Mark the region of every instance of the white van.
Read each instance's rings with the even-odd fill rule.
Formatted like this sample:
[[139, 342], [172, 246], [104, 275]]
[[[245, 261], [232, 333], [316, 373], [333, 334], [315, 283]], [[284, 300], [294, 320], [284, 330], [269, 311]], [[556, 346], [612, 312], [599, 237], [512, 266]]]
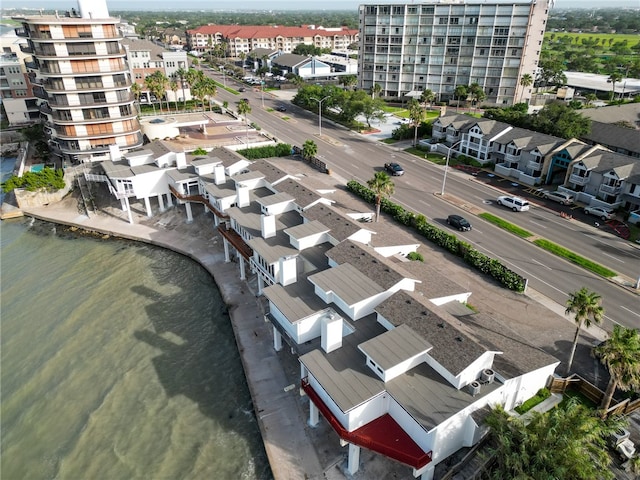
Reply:
[[519, 211], [519, 212], [528, 211], [530, 207], [529, 203], [525, 200], [521, 198], [517, 197], [507, 196], [500, 196], [497, 200], [498, 205], [507, 206], [505, 207], [511, 208], [514, 212]]

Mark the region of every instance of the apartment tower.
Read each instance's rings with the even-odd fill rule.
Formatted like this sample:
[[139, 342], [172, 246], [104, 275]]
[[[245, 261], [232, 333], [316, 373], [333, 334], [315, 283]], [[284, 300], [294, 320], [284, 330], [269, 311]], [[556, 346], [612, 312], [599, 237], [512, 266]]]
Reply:
[[26, 62], [33, 82], [35, 95], [41, 99], [41, 114], [46, 117], [45, 130], [52, 150], [66, 162], [82, 162], [108, 160], [110, 147], [115, 144], [124, 152], [142, 145], [143, 141], [132, 94], [130, 90], [131, 78], [125, 59], [126, 52], [120, 43], [121, 38], [117, 26], [120, 20], [109, 16], [105, 0], [78, 0], [78, 9], [52, 15], [41, 15], [14, 17], [24, 25], [15, 32], [29, 40], [22, 50], [32, 55], [32, 61]]
[[359, 6], [359, 87], [368, 91], [376, 84], [380, 85], [382, 96], [388, 99], [405, 99], [409, 97], [419, 97], [422, 91], [429, 89], [435, 93], [436, 101], [447, 102], [454, 99], [456, 86], [478, 83], [487, 96], [483, 103], [501, 106], [527, 101], [531, 95], [531, 86], [521, 86], [521, 79], [526, 73], [535, 78], [549, 8], [553, 7], [553, 0], [471, 1], [442, 0], [420, 3], [394, 4], [365, 4]]

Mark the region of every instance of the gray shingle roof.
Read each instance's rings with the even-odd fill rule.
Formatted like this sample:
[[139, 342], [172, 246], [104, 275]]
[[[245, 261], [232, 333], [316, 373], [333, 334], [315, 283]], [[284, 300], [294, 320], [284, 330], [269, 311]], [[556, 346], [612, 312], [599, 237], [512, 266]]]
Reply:
[[352, 305], [384, 292], [386, 289], [382, 287], [371, 278], [349, 263], [345, 263], [340, 265], [309, 276], [309, 280], [325, 291], [330, 291], [340, 298], [348, 305]]
[[346, 217], [333, 207], [322, 204], [317, 204], [301, 213], [306, 219], [313, 221], [318, 221], [327, 226], [330, 230], [330, 235], [339, 242], [345, 240], [357, 232], [364, 228], [362, 225], [348, 217]]
[[288, 175], [286, 172], [268, 162], [267, 160], [262, 159], [252, 162], [251, 165], [247, 168], [251, 171], [258, 171], [263, 174], [265, 179], [269, 184], [273, 184], [281, 180]]
[[424, 338], [418, 335], [408, 325], [404, 324], [395, 328], [369, 340], [359, 345], [359, 349], [363, 352], [377, 365], [383, 370], [387, 370], [419, 355], [428, 352], [433, 347]]
[[295, 199], [295, 203], [301, 208], [303, 209], [323, 198], [320, 195], [312, 190], [309, 189], [296, 180], [290, 179], [286, 179], [278, 183], [274, 187], [278, 192], [287, 193]]

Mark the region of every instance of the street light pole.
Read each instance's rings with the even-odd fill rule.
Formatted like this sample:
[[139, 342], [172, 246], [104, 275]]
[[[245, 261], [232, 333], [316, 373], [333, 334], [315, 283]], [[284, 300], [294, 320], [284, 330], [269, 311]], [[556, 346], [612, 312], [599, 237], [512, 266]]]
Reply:
[[462, 140], [460, 140], [451, 145], [451, 147], [447, 147], [448, 149], [446, 160], [444, 173], [443, 180], [442, 184], [441, 195], [444, 195], [445, 191], [445, 187], [447, 175], [449, 164], [451, 152], [456, 146], [462, 143]]
[[319, 106], [319, 113], [318, 111], [319, 117], [319, 137], [323, 136], [322, 135], [322, 102], [330, 97], [331, 96], [326, 96], [320, 100], [316, 99], [318, 98], [310, 97], [310, 99], [315, 101], [318, 102]]

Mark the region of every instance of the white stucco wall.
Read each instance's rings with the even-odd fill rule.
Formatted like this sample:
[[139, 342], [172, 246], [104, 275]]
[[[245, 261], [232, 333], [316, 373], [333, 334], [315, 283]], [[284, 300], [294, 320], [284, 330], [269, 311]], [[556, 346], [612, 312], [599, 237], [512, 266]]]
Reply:
[[398, 254], [406, 257], [409, 253], [417, 251], [419, 244], [412, 244], [408, 245], [398, 245], [381, 247], [375, 248], [376, 252], [385, 257], [389, 257]]
[[347, 238], [347, 240], [351, 240], [357, 242], [367, 245], [371, 242], [373, 232], [365, 229], [361, 229]]
[[385, 391], [381, 391], [381, 393], [375, 396], [365, 403], [356, 407], [348, 412], [346, 429], [351, 432], [367, 424], [388, 412], [389, 401], [389, 394]]
[[169, 183], [164, 171], [155, 171], [134, 176], [132, 179], [132, 185], [137, 199], [141, 199], [146, 197], [155, 196], [162, 194], [169, 194], [170, 192], [168, 185]]

